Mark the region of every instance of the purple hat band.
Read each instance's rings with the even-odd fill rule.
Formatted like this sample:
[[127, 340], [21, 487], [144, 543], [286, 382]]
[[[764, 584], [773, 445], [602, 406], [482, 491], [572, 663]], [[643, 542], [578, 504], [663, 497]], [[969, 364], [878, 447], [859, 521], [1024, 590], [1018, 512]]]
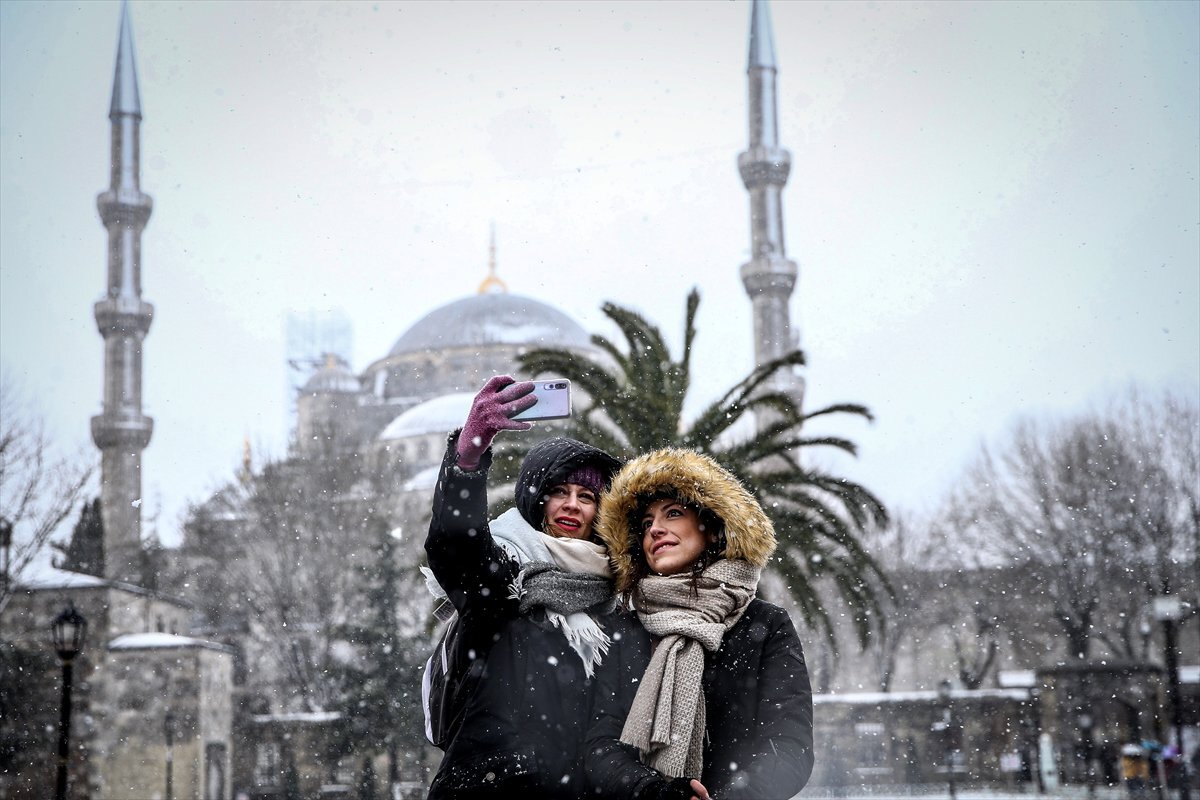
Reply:
[[602, 493], [606, 485], [606, 482], [600, 471], [593, 467], [589, 466], [582, 466], [572, 471], [567, 477], [565, 482], [583, 486], [598, 494]]

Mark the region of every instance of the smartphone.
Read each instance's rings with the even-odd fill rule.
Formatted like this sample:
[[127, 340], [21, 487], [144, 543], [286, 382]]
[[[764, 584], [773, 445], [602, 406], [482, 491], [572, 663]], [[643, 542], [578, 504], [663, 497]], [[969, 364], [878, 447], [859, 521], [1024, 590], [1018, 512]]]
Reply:
[[533, 394], [537, 399], [536, 404], [512, 417], [517, 420], [528, 421], [550, 419], [560, 419], [569, 417], [571, 413], [571, 382], [566, 379], [557, 378], [553, 379], [535, 381], [535, 386]]

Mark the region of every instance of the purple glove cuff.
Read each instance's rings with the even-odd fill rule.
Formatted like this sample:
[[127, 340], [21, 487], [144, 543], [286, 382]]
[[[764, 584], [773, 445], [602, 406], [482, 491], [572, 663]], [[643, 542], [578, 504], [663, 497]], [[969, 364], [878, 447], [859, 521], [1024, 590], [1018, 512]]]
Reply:
[[532, 382], [516, 382], [508, 375], [492, 377], [474, 398], [470, 412], [457, 442], [457, 466], [466, 471], [472, 471], [478, 468], [480, 458], [500, 430], [528, 430], [532, 425], [527, 422], [514, 421], [510, 417], [536, 404], [536, 399], [530, 396], [534, 386]]

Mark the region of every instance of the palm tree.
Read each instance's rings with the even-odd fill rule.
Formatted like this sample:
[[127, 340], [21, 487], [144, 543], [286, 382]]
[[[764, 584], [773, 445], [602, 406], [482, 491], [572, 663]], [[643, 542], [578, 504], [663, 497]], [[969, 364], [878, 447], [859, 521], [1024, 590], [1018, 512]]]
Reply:
[[[624, 349], [598, 334], [591, 341], [612, 360], [609, 366], [560, 348], [539, 348], [528, 351], [518, 359], [526, 374], [562, 376], [573, 381], [584, 406], [566, 425], [565, 433], [625, 458], [666, 446], [694, 448], [711, 456], [742, 481], [772, 518], [781, 546], [770, 568], [778, 574], [810, 626], [820, 629], [836, 650], [833, 619], [817, 588], [828, 580], [850, 612], [860, 644], [865, 644], [872, 627], [883, 627], [882, 600], [892, 592], [884, 573], [858, 541], [867, 525], [886, 523], [888, 513], [880, 500], [861, 484], [802, 464], [801, 454], [821, 446], [855, 455], [858, 448], [846, 438], [827, 436], [812, 438], [801, 435], [804, 424], [816, 418], [839, 413], [873, 419], [868, 409], [858, 404], [837, 404], [804, 413], [791, 395], [772, 388], [772, 378], [806, 362], [798, 350], [758, 367], [685, 426], [682, 417], [684, 400], [690, 385], [690, 360], [699, 295], [695, 289], [688, 295], [682, 359], [674, 361], [658, 328], [637, 313], [608, 302], [601, 307], [625, 337]], [[513, 438], [497, 447], [496, 471], [501, 479], [510, 479], [527, 445]], [[738, 436], [739, 424], [750, 413], [764, 422], [755, 435]]]

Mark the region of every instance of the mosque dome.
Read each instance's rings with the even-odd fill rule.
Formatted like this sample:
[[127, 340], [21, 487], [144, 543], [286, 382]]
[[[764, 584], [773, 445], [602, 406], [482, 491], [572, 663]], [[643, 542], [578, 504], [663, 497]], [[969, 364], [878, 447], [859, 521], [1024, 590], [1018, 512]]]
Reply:
[[445, 434], [462, 425], [470, 410], [474, 396], [472, 392], [460, 392], [437, 397], [418, 404], [397, 416], [379, 435], [380, 441], [389, 441], [434, 433]]
[[517, 345], [591, 348], [590, 337], [581, 326], [565, 314], [537, 300], [507, 293], [489, 292], [466, 297], [439, 307], [420, 319], [396, 341], [389, 353], [389, 357], [428, 351], [496, 345]]
[[426, 468], [418, 472], [402, 484], [401, 491], [410, 492], [416, 491], [421, 492], [430, 492], [436, 487], [437, 479], [440, 473], [440, 463]]
[[323, 365], [313, 373], [303, 386], [302, 391], [305, 394], [353, 393], [361, 392], [361, 387], [357, 377], [352, 373], [347, 363], [335, 354], [325, 354]]

